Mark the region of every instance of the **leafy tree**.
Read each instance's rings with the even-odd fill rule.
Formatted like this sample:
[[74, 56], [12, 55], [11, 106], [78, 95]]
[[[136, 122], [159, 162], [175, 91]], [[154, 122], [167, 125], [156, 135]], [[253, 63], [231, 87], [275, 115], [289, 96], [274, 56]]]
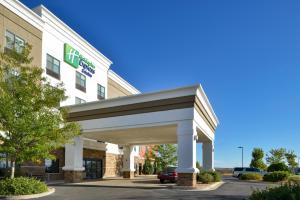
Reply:
[[297, 156], [293, 150], [289, 151], [288, 150], [285, 154], [286, 159], [289, 166], [293, 169], [296, 167], [297, 167], [298, 163], [296, 161]]
[[267, 169], [267, 165], [264, 163], [263, 159], [264, 155], [264, 151], [260, 148], [254, 148], [252, 152], [252, 159], [250, 165], [250, 167], [253, 167], [258, 168], [262, 170], [266, 170]]
[[270, 154], [267, 154], [266, 160], [268, 164], [274, 164], [283, 162], [284, 164], [285, 158], [286, 149], [282, 148], [278, 148], [280, 149], [271, 149], [269, 153]]
[[31, 66], [30, 64], [32, 60], [29, 56], [31, 47], [27, 44], [21, 54], [13, 50], [8, 52], [0, 52], [0, 140], [2, 143], [0, 146], [0, 153], [7, 153], [8, 157], [12, 164], [11, 173], [11, 178], [14, 178], [15, 166], [16, 163], [21, 163], [25, 161], [39, 161], [46, 158], [54, 159], [54, 156], [50, 153], [55, 149], [62, 146], [75, 136], [80, 134], [79, 124], [66, 122], [67, 110], [60, 107], [60, 102], [66, 99], [65, 92], [62, 83], [54, 87], [42, 76], [43, 71], [41, 67]]
[[200, 173], [201, 169], [201, 166], [199, 161], [196, 161], [196, 167], [199, 171]]
[[281, 171], [289, 171], [288, 166], [283, 162], [279, 162], [281, 163], [274, 163], [268, 166], [267, 170], [268, 172]]
[[163, 170], [163, 169], [160, 162], [156, 159], [155, 160], [153, 165], [154, 167], [154, 174], [157, 174]]
[[154, 156], [156, 161], [160, 164], [161, 168], [163, 169], [169, 165], [176, 165], [177, 163], [177, 146], [176, 146], [172, 144], [164, 144], [162, 145], [155, 145], [153, 149], [155, 152]]
[[154, 168], [153, 170], [153, 166], [150, 159], [149, 152], [146, 152], [145, 157], [145, 162], [143, 168], [143, 173], [146, 174], [153, 174]]

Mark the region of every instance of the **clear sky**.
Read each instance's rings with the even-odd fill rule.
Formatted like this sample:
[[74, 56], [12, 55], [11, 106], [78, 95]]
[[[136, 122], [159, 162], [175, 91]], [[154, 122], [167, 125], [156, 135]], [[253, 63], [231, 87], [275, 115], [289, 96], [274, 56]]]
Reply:
[[[300, 14], [300, 1], [292, 0], [287, 1], [265, 0], [242, 1], [238, 0], [180, 0], [126, 0], [84, 0], [22, 0], [28, 7], [34, 7], [42, 3], [51, 11], [82, 36], [105, 55], [114, 62], [111, 68], [143, 92], [154, 91], [201, 83], [212, 104], [220, 122], [216, 132], [215, 151], [215, 158], [216, 166], [227, 167], [238, 166], [241, 162], [241, 151], [236, 147], [242, 145], [245, 149], [245, 164], [249, 164], [252, 147], [260, 147], [267, 151], [271, 148], [282, 147], [295, 150], [300, 157]], [[200, 149], [199, 145], [197, 158], [201, 160]]]

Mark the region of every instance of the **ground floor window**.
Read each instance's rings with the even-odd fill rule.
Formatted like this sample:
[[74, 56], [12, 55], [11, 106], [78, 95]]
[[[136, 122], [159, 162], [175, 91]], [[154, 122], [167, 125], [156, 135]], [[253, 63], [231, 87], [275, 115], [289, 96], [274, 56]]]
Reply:
[[0, 153], [0, 169], [10, 168], [8, 167], [10, 167], [10, 163], [8, 159], [7, 160], [7, 155], [4, 153]]
[[103, 164], [102, 159], [96, 159], [84, 158], [83, 161], [83, 165], [85, 168], [86, 178], [89, 179], [93, 179], [102, 178], [103, 174], [102, 175]]
[[45, 162], [45, 172], [48, 173], [59, 173], [59, 159], [54, 160], [46, 159]]

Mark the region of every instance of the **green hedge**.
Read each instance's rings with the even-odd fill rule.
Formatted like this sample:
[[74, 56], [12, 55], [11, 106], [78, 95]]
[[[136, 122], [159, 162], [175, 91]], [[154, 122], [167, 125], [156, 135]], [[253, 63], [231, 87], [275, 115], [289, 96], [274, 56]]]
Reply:
[[290, 175], [290, 173], [285, 171], [274, 171], [276, 172], [271, 172], [267, 174], [263, 177], [263, 180], [266, 181], [274, 182], [283, 181], [287, 180]]
[[21, 177], [17, 177], [19, 178], [10, 179], [8, 178], [0, 181], [0, 195], [22, 195], [35, 194], [42, 193], [48, 191], [47, 185], [44, 183], [40, 181], [33, 178]]
[[263, 190], [258, 190], [254, 191], [250, 197], [249, 196], [249, 200], [299, 200], [300, 198], [300, 186], [298, 185], [292, 185], [286, 184], [278, 187], [270, 188]]
[[247, 173], [240, 176], [241, 181], [242, 180], [262, 180], [262, 176], [260, 174], [256, 173]]
[[221, 173], [214, 171], [207, 171], [203, 172], [199, 173], [201, 174], [197, 174], [197, 181], [200, 182], [204, 183], [217, 182], [221, 181], [222, 177]]
[[288, 166], [284, 163], [273, 163], [275, 164], [271, 164], [267, 169], [268, 172], [281, 171], [289, 171]]

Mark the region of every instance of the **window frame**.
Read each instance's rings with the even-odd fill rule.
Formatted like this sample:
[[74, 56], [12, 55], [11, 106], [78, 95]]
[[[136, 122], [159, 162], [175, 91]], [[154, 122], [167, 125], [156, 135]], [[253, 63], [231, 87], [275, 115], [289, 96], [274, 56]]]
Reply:
[[[60, 60], [57, 59], [53, 56], [47, 53], [46, 56], [46, 74], [50, 76], [59, 80], [60, 80], [61, 77], [60, 72]], [[58, 73], [53, 70], [55, 63], [53, 62], [58, 61]], [[51, 67], [48, 66], [48, 58], [51, 58]]]
[[[76, 89], [77, 89], [83, 92], [86, 92], [86, 76], [83, 74], [77, 71], [76, 70], [76, 74], [75, 79], [76, 79], [75, 81], [75, 85]], [[79, 77], [80, 79], [80, 83], [82, 80], [81, 77], [84, 77], [84, 86], [80, 85], [82, 84], [77, 82], [78, 79], [77, 78], [78, 74], [80, 77]]]
[[[106, 93], [105, 95], [106, 91], [106, 88], [102, 85], [98, 83], [97, 84], [97, 96], [98, 100], [102, 100], [106, 99]], [[104, 91], [101, 91], [102, 88]]]
[[[6, 29], [5, 32], [5, 43], [4, 50], [6, 51], [10, 51], [14, 50], [18, 53], [20, 54], [23, 53], [25, 46], [25, 40], [21, 37], [10, 31]], [[7, 34], [11, 34], [13, 37], [12, 46], [11, 44], [12, 48], [7, 46], [8, 42], [7, 41]], [[23, 45], [18, 45], [17, 40], [22, 41]], [[20, 49], [21, 47], [21, 51]]]
[[[61, 160], [57, 159], [53, 160], [47, 159], [45, 159], [45, 173], [53, 173], [51, 174], [55, 173], [59, 173], [60, 171], [59, 161]], [[46, 166], [46, 160], [47, 160], [51, 161], [51, 165], [50, 166]]]
[[[82, 99], [78, 97], [75, 97], [75, 105], [86, 103], [86, 100]], [[79, 103], [76, 102], [80, 101], [79, 102]]]

